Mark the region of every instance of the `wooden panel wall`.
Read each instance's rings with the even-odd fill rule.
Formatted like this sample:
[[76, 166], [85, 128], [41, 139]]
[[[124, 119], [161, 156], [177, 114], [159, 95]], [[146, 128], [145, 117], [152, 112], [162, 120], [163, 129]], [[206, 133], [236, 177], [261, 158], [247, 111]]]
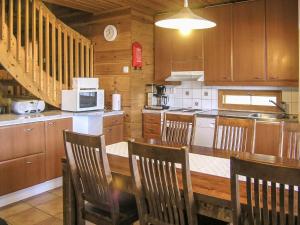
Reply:
[[[105, 107], [111, 107], [111, 95], [115, 92], [120, 93], [122, 97], [122, 109], [126, 112], [125, 119], [124, 133], [126, 137], [141, 137], [142, 133], [142, 116], [141, 112], [145, 103], [145, 84], [153, 82], [154, 66], [153, 41], [153, 18], [142, 14], [134, 10], [126, 9], [121, 11], [98, 16], [90, 17], [85, 23], [79, 24], [74, 24], [73, 27], [90, 39], [95, 43], [94, 53], [95, 61], [94, 65], [95, 73], [95, 77], [100, 78], [100, 85], [105, 91]], [[136, 70], [131, 67], [132, 55], [131, 46], [134, 41], [138, 41], [143, 47], [143, 66], [142, 70]], [[118, 31], [118, 35], [116, 40], [112, 42], [107, 42], [103, 36], [104, 27], [109, 24], [115, 25]], [[129, 73], [124, 75], [123, 70], [123, 66], [129, 66]]]

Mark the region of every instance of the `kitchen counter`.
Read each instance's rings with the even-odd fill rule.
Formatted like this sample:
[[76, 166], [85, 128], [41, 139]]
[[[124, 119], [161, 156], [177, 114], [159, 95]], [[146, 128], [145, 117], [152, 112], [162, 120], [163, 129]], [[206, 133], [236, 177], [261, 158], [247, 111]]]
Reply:
[[[237, 111], [223, 110], [211, 110], [207, 111], [204, 111], [196, 114], [198, 118], [199, 117], [206, 117], [213, 118], [217, 116], [231, 117], [236, 118], [250, 118], [255, 119], [258, 121], [278, 122], [284, 121], [289, 122], [298, 122], [298, 120], [297, 115], [289, 115], [292, 117], [288, 118], [258, 118], [250, 116], [248, 115], [253, 114], [257, 113], [255, 112]], [[277, 114], [275, 113], [264, 113], [267, 114]]]
[[121, 115], [125, 112], [121, 111], [101, 111], [81, 112], [75, 113], [71, 112], [67, 112], [58, 110], [50, 110], [52, 111], [47, 111], [40, 113], [28, 114], [24, 115], [10, 114], [1, 114], [0, 117], [0, 126], [5, 126], [21, 124], [37, 122], [41, 122], [45, 121], [58, 119], [71, 118], [74, 116], [101, 116], [105, 117], [106, 116]]

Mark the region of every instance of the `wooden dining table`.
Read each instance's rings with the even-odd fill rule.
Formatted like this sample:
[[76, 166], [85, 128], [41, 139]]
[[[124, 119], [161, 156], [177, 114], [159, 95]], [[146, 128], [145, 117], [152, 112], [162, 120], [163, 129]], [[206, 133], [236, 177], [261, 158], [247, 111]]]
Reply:
[[[191, 170], [192, 186], [197, 207], [197, 212], [202, 215], [228, 222], [232, 222], [231, 203], [230, 176], [214, 175], [220, 173], [221, 175], [223, 171], [215, 171], [215, 174], [208, 173], [204, 172], [194, 171]], [[198, 146], [189, 146], [191, 157], [197, 155], [205, 157], [206, 156], [211, 157], [213, 162], [213, 159], [227, 161], [226, 165], [224, 166], [229, 167], [229, 159], [233, 156], [242, 159], [284, 166], [300, 167], [300, 163], [295, 160], [290, 160], [268, 155], [252, 154], [245, 152], [232, 152]], [[134, 192], [129, 165], [129, 159], [124, 155], [110, 154], [108, 151], [108, 157], [113, 179], [113, 185], [116, 189], [133, 194]], [[63, 173], [63, 196], [64, 218], [64, 225], [72, 225], [79, 224], [76, 217], [76, 206], [75, 202], [76, 198], [73, 187], [68, 167], [65, 159], [62, 159]], [[180, 146], [164, 142], [158, 139], [137, 139], [134, 141], [141, 143], [145, 143], [154, 145], [180, 147]], [[244, 181], [240, 181], [241, 199], [241, 204], [246, 203], [245, 188], [246, 186]], [[199, 165], [199, 167], [204, 167], [208, 165]], [[224, 168], [229, 171], [230, 171], [230, 168]], [[179, 183], [181, 182], [179, 177]]]

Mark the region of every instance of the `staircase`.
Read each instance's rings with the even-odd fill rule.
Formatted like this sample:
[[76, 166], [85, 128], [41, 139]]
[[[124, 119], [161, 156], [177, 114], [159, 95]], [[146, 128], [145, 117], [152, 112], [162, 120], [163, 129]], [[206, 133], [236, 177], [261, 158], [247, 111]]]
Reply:
[[61, 102], [61, 91], [65, 89], [70, 89], [73, 77], [93, 77], [93, 47], [92, 42], [56, 18], [54, 14], [45, 6], [41, 0], [0, 0], [0, 63], [21, 85], [38, 98], [43, 100], [52, 106], [59, 107]]

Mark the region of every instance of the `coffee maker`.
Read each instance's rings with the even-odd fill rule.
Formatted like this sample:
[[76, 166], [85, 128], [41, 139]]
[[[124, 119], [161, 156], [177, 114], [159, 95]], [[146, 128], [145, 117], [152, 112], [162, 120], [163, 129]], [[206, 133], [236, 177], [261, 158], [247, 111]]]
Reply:
[[146, 84], [147, 105], [144, 107], [147, 109], [155, 109], [160, 110], [167, 109], [170, 107], [168, 106], [167, 106], [169, 99], [169, 98], [166, 94], [166, 87], [163, 85], [148, 84], [147, 86]]

